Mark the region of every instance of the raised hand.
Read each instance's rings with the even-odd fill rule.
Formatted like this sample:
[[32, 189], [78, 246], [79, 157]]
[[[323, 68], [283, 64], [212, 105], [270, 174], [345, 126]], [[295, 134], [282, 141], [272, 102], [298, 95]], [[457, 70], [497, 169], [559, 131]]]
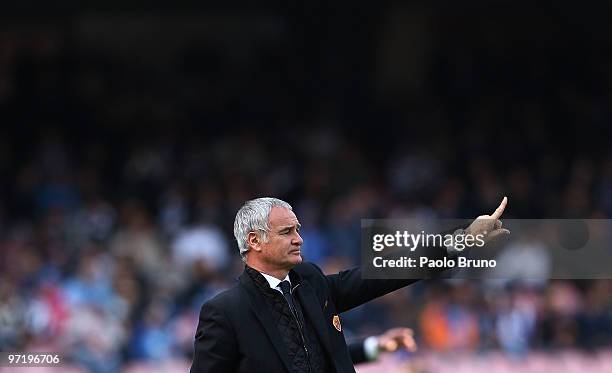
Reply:
[[489, 242], [503, 235], [509, 235], [510, 233], [509, 229], [502, 228], [502, 223], [500, 218], [507, 204], [508, 198], [504, 197], [499, 206], [491, 215], [482, 215], [476, 218], [465, 231], [467, 233], [475, 236], [480, 234], [484, 236], [484, 241]]

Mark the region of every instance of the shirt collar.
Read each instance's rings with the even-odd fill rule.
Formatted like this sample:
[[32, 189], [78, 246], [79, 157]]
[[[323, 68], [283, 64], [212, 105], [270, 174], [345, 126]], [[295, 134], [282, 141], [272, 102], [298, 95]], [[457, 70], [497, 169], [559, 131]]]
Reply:
[[[281, 280], [278, 279], [270, 275], [260, 272], [268, 282], [270, 286], [272, 289], [276, 289], [279, 285], [281, 282]], [[282, 281], [287, 281], [291, 284], [290, 278], [288, 273], [287, 275]]]

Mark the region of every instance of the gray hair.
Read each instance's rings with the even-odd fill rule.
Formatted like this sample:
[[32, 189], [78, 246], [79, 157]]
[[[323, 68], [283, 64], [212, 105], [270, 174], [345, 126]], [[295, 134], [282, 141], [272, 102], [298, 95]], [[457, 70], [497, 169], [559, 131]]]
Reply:
[[249, 232], [260, 231], [263, 242], [267, 241], [267, 233], [269, 230], [269, 215], [273, 207], [281, 207], [292, 211], [292, 206], [288, 203], [279, 199], [267, 197], [263, 197], [247, 201], [239, 210], [236, 215], [234, 223], [234, 235], [238, 244], [240, 255], [243, 261], [246, 262], [246, 255], [249, 250], [247, 240]]

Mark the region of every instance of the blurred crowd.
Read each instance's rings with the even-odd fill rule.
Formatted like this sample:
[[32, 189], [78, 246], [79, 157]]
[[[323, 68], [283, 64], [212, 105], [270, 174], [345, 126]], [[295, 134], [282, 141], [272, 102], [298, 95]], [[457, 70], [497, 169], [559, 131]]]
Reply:
[[[189, 46], [168, 72], [76, 45], [61, 28], [37, 34], [3, 33], [0, 44], [0, 110], [4, 124], [0, 136], [0, 351], [58, 351], [94, 372], [113, 371], [132, 361], [190, 360], [200, 305], [231, 284], [243, 267], [232, 233], [234, 214], [246, 199], [272, 195], [291, 202], [303, 226], [304, 256], [330, 273], [359, 264], [361, 218], [406, 217], [470, 218], [493, 210], [505, 194], [510, 197], [504, 218], [610, 218], [612, 214], [612, 156], [610, 142], [612, 75], [606, 69], [612, 57], [609, 46], [596, 56], [581, 40], [552, 43], [547, 51], [525, 42], [520, 52], [500, 51], [495, 39], [471, 37], [456, 44], [443, 38], [432, 41], [421, 95], [400, 94], [381, 100], [368, 73], [373, 66], [354, 66], [340, 74], [332, 40], [318, 45], [305, 43], [299, 51], [286, 40], [258, 47], [242, 66], [211, 45]], [[500, 350], [518, 358], [535, 349], [595, 349], [612, 345], [612, 280], [561, 280], [533, 282], [509, 279], [505, 281], [426, 280], [345, 314], [343, 321], [348, 336], [374, 334], [397, 325], [414, 327], [421, 349], [447, 353]], [[360, 57], [357, 46], [343, 45], [346, 60]], [[297, 59], [299, 52], [326, 57], [317, 62]]]

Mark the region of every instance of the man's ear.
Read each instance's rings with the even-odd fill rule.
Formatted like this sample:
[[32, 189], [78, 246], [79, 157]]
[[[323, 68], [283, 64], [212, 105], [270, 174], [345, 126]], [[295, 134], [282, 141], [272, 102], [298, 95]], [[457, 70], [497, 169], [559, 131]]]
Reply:
[[258, 252], [262, 250], [261, 247], [261, 239], [260, 235], [255, 232], [249, 232], [248, 236], [247, 237], [247, 245], [253, 250]]

